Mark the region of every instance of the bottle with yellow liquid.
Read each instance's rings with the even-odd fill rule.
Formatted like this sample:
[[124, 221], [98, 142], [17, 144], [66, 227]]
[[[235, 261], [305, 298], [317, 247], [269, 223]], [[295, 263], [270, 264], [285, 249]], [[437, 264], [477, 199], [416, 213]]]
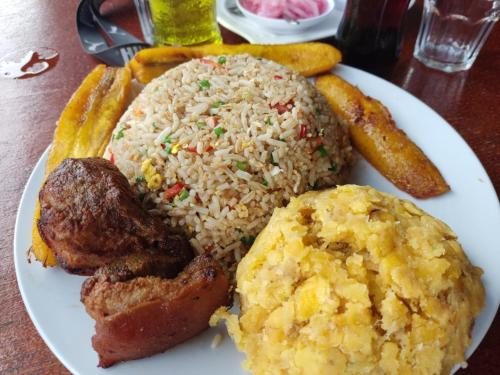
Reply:
[[216, 0], [149, 0], [149, 4], [154, 31], [154, 44], [158, 46], [165, 45], [189, 45], [215, 43], [221, 43], [222, 41], [216, 18]]

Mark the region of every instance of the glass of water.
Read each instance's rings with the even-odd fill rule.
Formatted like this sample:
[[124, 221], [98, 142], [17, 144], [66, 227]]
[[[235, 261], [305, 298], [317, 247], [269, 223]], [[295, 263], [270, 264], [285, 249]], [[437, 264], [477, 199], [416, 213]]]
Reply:
[[494, 26], [500, 15], [500, 0], [425, 0], [422, 20], [413, 56], [429, 67], [447, 72], [454, 72], [466, 70], [471, 67]]

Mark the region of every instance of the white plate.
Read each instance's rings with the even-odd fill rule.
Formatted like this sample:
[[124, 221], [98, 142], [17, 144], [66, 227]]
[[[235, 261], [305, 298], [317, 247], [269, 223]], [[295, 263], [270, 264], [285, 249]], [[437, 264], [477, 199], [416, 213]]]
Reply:
[[[382, 101], [390, 110], [396, 122], [423, 150], [437, 166], [453, 190], [440, 197], [427, 200], [417, 200], [398, 190], [362, 159], [356, 166], [351, 182], [371, 185], [381, 190], [415, 202], [426, 211], [448, 223], [456, 233], [472, 263], [481, 267], [485, 272], [483, 280], [487, 292], [486, 307], [474, 325], [472, 346], [466, 351], [469, 357], [482, 340], [496, 313], [500, 298], [500, 254], [498, 250], [500, 243], [500, 211], [499, 202], [493, 187], [483, 167], [463, 139], [436, 113], [420, 101], [401, 89], [377, 77], [356, 69], [340, 65], [334, 72], [360, 87], [365, 93]], [[35, 201], [43, 177], [47, 154], [46, 150], [35, 167], [22, 196], [16, 222], [14, 241], [14, 258], [19, 287], [28, 312], [42, 338], [63, 364], [74, 374], [176, 374], [244, 374], [239, 365], [244, 356], [237, 352], [231, 341], [226, 337], [222, 345], [214, 350], [210, 348], [211, 341], [218, 330], [212, 329], [189, 341], [164, 353], [145, 359], [120, 364], [106, 370], [96, 368], [97, 356], [91, 347], [90, 339], [94, 331], [93, 323], [78, 298], [83, 277], [70, 275], [58, 268], [45, 269], [36, 261], [28, 263], [26, 253], [31, 243], [31, 230]]]
[[[264, 29], [240, 13], [236, 4], [236, 0], [217, 0], [217, 19], [220, 24], [229, 30], [247, 39], [250, 43], [261, 44], [277, 44], [298, 43], [317, 40], [330, 37], [335, 36], [344, 11], [346, 0], [334, 0], [334, 10], [322, 23], [296, 34], [285, 35], [273, 33]], [[415, 4], [415, 0], [409, 0], [409, 9]]]

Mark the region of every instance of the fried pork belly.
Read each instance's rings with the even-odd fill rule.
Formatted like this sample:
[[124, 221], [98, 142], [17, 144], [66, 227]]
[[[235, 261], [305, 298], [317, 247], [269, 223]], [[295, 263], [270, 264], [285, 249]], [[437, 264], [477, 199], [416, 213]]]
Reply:
[[[112, 265], [99, 269], [94, 276], [86, 280], [82, 287], [81, 298], [89, 315], [96, 321], [96, 333], [92, 339], [93, 346], [99, 355], [99, 366], [108, 367], [118, 362], [145, 357], [162, 352], [200, 333], [208, 327], [209, 318], [218, 307], [228, 304], [229, 282], [218, 262], [209, 255], [199, 255], [174, 279], [167, 279], [159, 276], [158, 269], [153, 265], [128, 264], [124, 262], [118, 265]], [[149, 277], [148, 273], [156, 275]]]

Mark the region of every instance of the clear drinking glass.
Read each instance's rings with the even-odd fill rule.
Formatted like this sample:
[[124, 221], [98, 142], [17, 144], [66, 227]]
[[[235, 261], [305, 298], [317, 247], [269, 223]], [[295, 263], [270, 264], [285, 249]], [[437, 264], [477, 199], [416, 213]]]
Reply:
[[472, 66], [480, 50], [500, 16], [500, 0], [425, 0], [422, 20], [413, 56], [429, 67], [447, 72], [453, 72], [467, 70]]

